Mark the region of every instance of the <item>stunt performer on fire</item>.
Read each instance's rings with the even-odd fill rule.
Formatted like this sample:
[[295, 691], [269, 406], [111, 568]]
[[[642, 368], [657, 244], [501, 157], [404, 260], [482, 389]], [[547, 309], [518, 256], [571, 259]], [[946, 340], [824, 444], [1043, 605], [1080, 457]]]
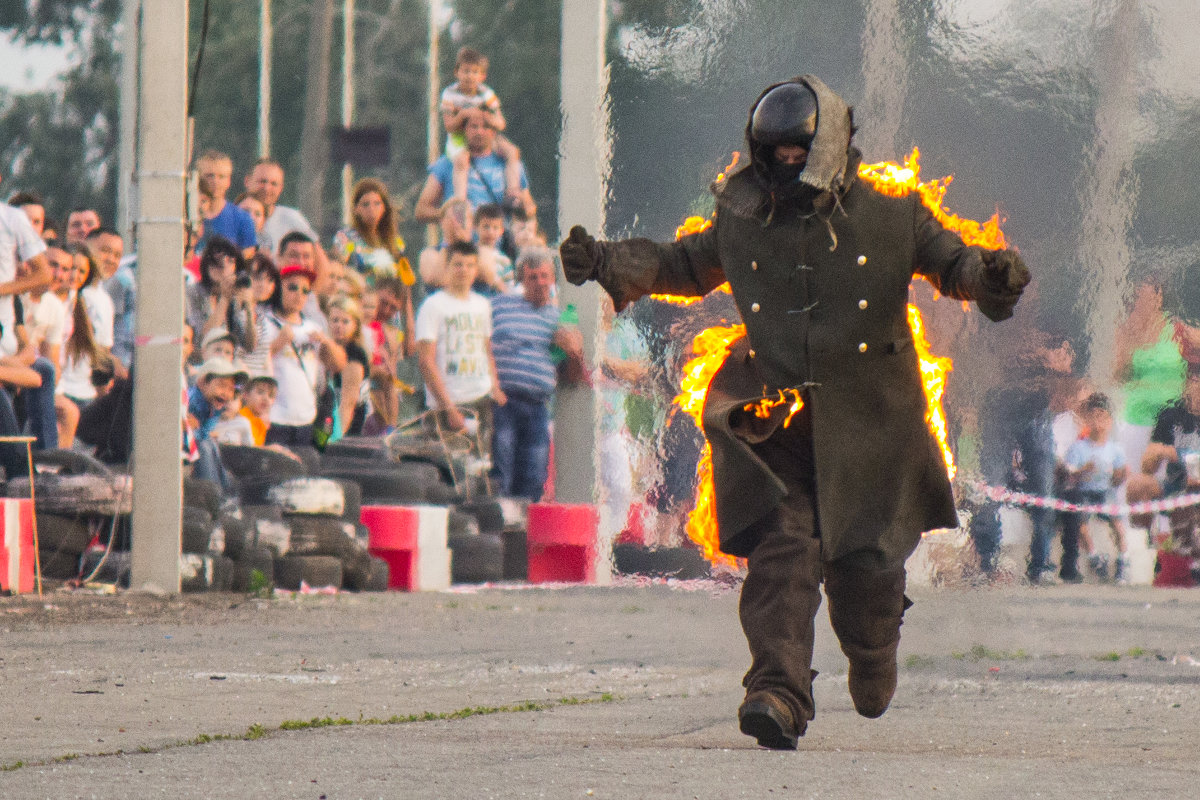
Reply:
[[[924, 531], [958, 525], [951, 488], [938, 444], [925, 423], [926, 403], [907, 314], [908, 285], [915, 274], [926, 278], [942, 295], [973, 302], [993, 322], [1009, 318], [1030, 276], [1017, 253], [974, 248], [940, 225], [914, 192], [903, 198], [886, 197], [856, 177], [862, 154], [850, 143], [855, 129], [847, 103], [816, 77], [808, 75], [768, 87], [752, 106], [746, 133], [750, 163], [713, 187], [718, 212], [711, 228], [666, 245], [643, 239], [604, 243], [576, 225], [560, 248], [565, 274], [574, 285], [595, 279], [610, 294], [618, 310], [648, 293], [701, 296], [728, 280], [748, 334], [734, 344], [708, 389], [703, 428], [711, 445], [717, 522], [722, 552], [749, 559], [740, 601], [740, 618], [753, 661], [743, 681], [747, 693], [738, 713], [741, 731], [769, 749], [795, 749], [815, 711], [811, 689], [814, 622], [824, 581], [832, 626], [849, 661], [848, 688], [858, 714], [875, 719], [886, 711], [897, 685], [896, 654], [906, 608], [904, 563]], [[746, 408], [782, 390], [796, 390], [804, 405], [785, 427], [789, 404], [778, 404], [766, 420]]]

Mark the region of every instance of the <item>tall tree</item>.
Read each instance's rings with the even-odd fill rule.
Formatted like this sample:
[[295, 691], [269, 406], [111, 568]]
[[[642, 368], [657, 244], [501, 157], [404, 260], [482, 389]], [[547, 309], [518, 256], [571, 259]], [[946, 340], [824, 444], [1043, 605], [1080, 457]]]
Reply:
[[114, 217], [116, 196], [117, 113], [119, 61], [112, 34], [120, 12], [120, 0], [64, 0], [31, 4], [2, 3], [0, 30], [8, 32], [19, 45], [58, 44], [73, 50], [72, 65], [51, 89], [23, 94], [0, 93], [0, 169], [3, 173], [5, 193], [19, 189], [40, 191], [47, 199], [48, 213], [61, 221], [71, 207], [85, 206], [97, 209], [107, 221]]

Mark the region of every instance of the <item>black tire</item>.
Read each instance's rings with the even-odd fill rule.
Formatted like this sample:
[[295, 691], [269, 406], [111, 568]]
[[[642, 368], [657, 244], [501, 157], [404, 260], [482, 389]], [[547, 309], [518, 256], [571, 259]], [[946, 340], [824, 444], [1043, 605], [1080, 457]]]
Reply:
[[344, 500], [344, 510], [342, 516], [344, 520], [356, 524], [361, 520], [362, 490], [358, 483], [352, 480], [342, 479], [334, 479], [342, 486]]
[[375, 592], [383, 592], [389, 590], [390, 576], [390, 568], [387, 562], [379, 558], [372, 557], [370, 561], [370, 570], [365, 584], [360, 589], [360, 591]]
[[499, 533], [505, 528], [504, 514], [499, 502], [491, 498], [480, 498], [457, 504], [456, 508], [461, 512], [473, 515], [478, 522], [480, 531], [484, 533]]
[[282, 511], [278, 506], [271, 504], [243, 504], [241, 507], [242, 515], [252, 526], [254, 521], [260, 519], [278, 521], [282, 520]]
[[[128, 477], [114, 474], [110, 476], [87, 474], [83, 475], [40, 475], [35, 478], [36, 497], [35, 508], [38, 513], [48, 513], [66, 515], [90, 514], [99, 516], [130, 513], [132, 506], [132, 494], [129, 490]], [[28, 498], [30, 494], [29, 480], [26, 476], [8, 479], [4, 487], [6, 496], [16, 498]]]
[[332, 556], [293, 556], [289, 555], [275, 560], [275, 581], [277, 586], [291, 590], [299, 590], [302, 581], [311, 587], [316, 588], [327, 586], [341, 587], [343, 579], [343, 568], [341, 560]]
[[451, 484], [439, 481], [439, 482], [429, 485], [426, 490], [428, 502], [435, 505], [440, 505], [451, 506], [466, 502], [466, 498]]
[[523, 529], [507, 530], [500, 534], [503, 541], [504, 547], [503, 578], [507, 581], [527, 581], [528, 574], [527, 532]]
[[344, 512], [345, 500], [341, 485], [337, 481], [320, 477], [291, 478], [268, 491], [268, 498], [271, 502], [280, 506], [285, 513], [298, 514], [315, 514], [341, 517]]
[[243, 552], [240, 558], [234, 561], [231, 574], [230, 589], [235, 592], [250, 592], [254, 583], [254, 573], [257, 569], [262, 575], [265, 586], [270, 587], [274, 585], [274, 553], [267, 547], [248, 547]]
[[368, 583], [372, 557], [365, 549], [357, 549], [342, 559], [343, 565], [343, 588], [354, 591], [360, 591]]
[[300, 459], [306, 475], [316, 475], [320, 462], [320, 454], [315, 447], [311, 445], [305, 446], [290, 446], [288, 449]]
[[213, 556], [213, 578], [211, 590], [226, 592], [231, 591], [233, 574], [234, 562], [232, 559], [225, 556]]
[[93, 537], [87, 519], [75, 516], [66, 516], [55, 514], [40, 513], [37, 515], [38, 545], [40, 550], [63, 553], [77, 556], [85, 550]]
[[452, 583], [482, 583], [504, 580], [504, 553], [503, 542], [500, 536], [495, 534], [451, 536], [448, 543], [452, 551], [451, 568]]
[[449, 536], [475, 536], [481, 533], [478, 521], [475, 516], [452, 507], [448, 509], [447, 530]]
[[323, 465], [327, 460], [338, 459], [353, 459], [373, 462], [377, 464], [390, 461], [386, 444], [382, 437], [367, 437], [353, 436], [343, 438], [326, 446], [321, 458]]
[[[91, 550], [83, 555], [80, 573], [81, 577], [89, 579], [94, 582], [115, 584], [126, 589], [130, 584], [131, 554], [127, 552], [110, 551], [105, 559], [103, 550]], [[105, 561], [93, 577], [92, 573], [103, 557]]]
[[34, 451], [33, 456], [33, 461], [36, 467], [41, 471], [53, 472], [61, 475], [95, 475], [110, 477], [113, 473], [109, 467], [93, 457], [84, 453], [67, 449], [54, 449], [50, 450]]
[[220, 514], [223, 497], [223, 493], [220, 487], [212, 481], [184, 476], [183, 481], [183, 505], [196, 507], [205, 509], [214, 519]]
[[637, 574], [658, 577], [672, 577], [682, 579], [702, 578], [710, 576], [710, 567], [700, 551], [693, 547], [687, 547], [650, 549], [637, 545], [619, 544], [613, 546], [613, 559], [615, 571], [621, 574]]
[[291, 530], [289, 522], [261, 518], [254, 521], [253, 530], [253, 542], [255, 546], [269, 547], [278, 556], [285, 555], [290, 550]]
[[261, 447], [230, 445], [219, 445], [222, 462], [226, 469], [239, 478], [272, 478], [280, 482], [285, 479], [305, 475], [305, 464], [273, 449]]
[[249, 505], [270, 505], [269, 494], [271, 489], [280, 484], [284, 483], [293, 478], [267, 474], [260, 476], [244, 476], [238, 478], [238, 496], [243, 507]]
[[290, 555], [325, 555], [346, 558], [355, 552], [354, 526], [338, 517], [333, 518], [307, 515], [290, 516], [287, 523], [291, 526]]
[[414, 469], [410, 465], [396, 464], [388, 466], [365, 469], [324, 469], [322, 473], [325, 477], [352, 480], [360, 485], [363, 504], [406, 505], [422, 504], [426, 502], [427, 473], [422, 468]]
[[182, 518], [182, 536], [181, 540], [182, 552], [194, 554], [205, 554], [209, 551], [214, 525], [212, 516], [204, 509], [193, 507], [184, 507]]
[[224, 554], [235, 560], [240, 558], [248, 545], [252, 544], [253, 534], [252, 522], [245, 516], [243, 511], [238, 514], [224, 513], [218, 518], [217, 523], [224, 531]]
[[203, 592], [211, 589], [214, 581], [214, 556], [191, 553], [184, 553], [180, 559], [181, 591], [187, 593]]
[[39, 550], [39, 560], [42, 578], [66, 580], [74, 579], [79, 577], [80, 555], [76, 553], [57, 552], [53, 550]]

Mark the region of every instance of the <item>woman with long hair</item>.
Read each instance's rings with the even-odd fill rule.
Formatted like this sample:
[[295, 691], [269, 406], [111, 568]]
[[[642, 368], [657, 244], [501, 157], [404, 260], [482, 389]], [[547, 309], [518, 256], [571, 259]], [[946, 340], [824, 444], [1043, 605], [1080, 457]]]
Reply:
[[277, 294], [280, 281], [278, 269], [270, 256], [259, 251], [249, 262], [252, 295], [255, 306], [255, 349], [249, 350], [235, 346], [235, 354], [252, 374], [270, 373], [270, 356], [265, 338], [265, 330], [268, 323], [267, 316], [272, 298]]
[[[94, 332], [93, 315], [110, 324], [107, 330], [108, 342], [112, 341], [112, 305], [96, 301], [95, 293], [86, 291], [89, 287], [96, 286], [99, 272], [86, 246], [80, 245], [73, 248], [73, 254], [76, 260], [75, 295], [68, 304], [70, 331], [62, 347], [59, 375], [55, 387], [55, 405], [60, 448], [70, 448], [73, 444], [81, 411], [97, 397], [97, 391], [92, 381], [93, 366], [109, 363], [108, 347], [99, 343]], [[89, 298], [99, 314], [89, 313]], [[104, 316], [104, 308], [109, 312]]]
[[368, 285], [373, 286], [377, 277], [398, 277], [410, 287], [415, 281], [415, 276], [405, 254], [405, 243], [398, 233], [398, 214], [385, 185], [375, 178], [365, 178], [358, 181], [353, 189], [352, 224], [336, 233], [333, 242], [333, 250], [341, 264], [352, 267], [366, 278]]
[[331, 303], [327, 314], [331, 336], [346, 352], [346, 366], [330, 379], [330, 388], [333, 392], [333, 400], [338, 403], [340, 412], [341, 435], [360, 435], [366, 412], [366, 379], [369, 369], [369, 362], [363, 339], [363, 318], [359, 303], [345, 295], [335, 298]]
[[73, 289], [75, 297], [82, 296], [87, 315], [91, 323], [93, 336], [96, 344], [104, 348], [111, 348], [113, 344], [113, 331], [115, 312], [112, 298], [104, 288], [98, 266], [86, 245], [81, 244], [75, 247], [74, 252], [76, 271]]
[[234, 243], [220, 236], [214, 236], [207, 243], [199, 263], [200, 281], [188, 287], [186, 292], [185, 319], [200, 340], [212, 329], [222, 327], [228, 330], [237, 348], [245, 352], [253, 352], [255, 345], [255, 304], [246, 262], [241, 252]]
[[266, 321], [260, 328], [270, 361], [272, 373], [278, 384], [277, 400], [271, 412], [271, 426], [267, 433], [266, 443], [288, 446], [311, 446], [317, 414], [317, 392], [322, 366], [327, 374], [338, 373], [346, 366], [346, 351], [323, 332], [317, 323], [305, 316], [303, 312], [316, 277], [314, 271], [300, 264], [287, 264], [282, 267], [276, 290], [264, 315]]

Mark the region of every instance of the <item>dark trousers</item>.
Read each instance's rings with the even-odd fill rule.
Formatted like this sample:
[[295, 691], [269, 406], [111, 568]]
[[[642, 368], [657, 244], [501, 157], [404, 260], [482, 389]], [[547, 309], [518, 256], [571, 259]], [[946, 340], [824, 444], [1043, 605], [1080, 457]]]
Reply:
[[549, 415], [548, 401], [506, 391], [507, 403], [493, 408], [493, 439], [492, 450], [493, 474], [500, 495], [526, 498], [534, 502], [540, 501], [547, 478], [550, 448]]
[[[6, 479], [29, 477], [29, 462], [25, 443], [0, 443], [0, 464], [4, 469]], [[0, 436], [20, 436], [20, 430], [11, 398], [7, 390], [0, 388]]]
[[873, 554], [856, 554], [828, 563], [822, 561], [820, 531], [816, 515], [811, 440], [801, 424], [779, 431], [753, 448], [787, 485], [788, 494], [780, 505], [752, 528], [758, 542], [748, 558], [748, 571], [740, 600], [739, 613], [753, 661], [743, 681], [748, 696], [766, 691], [789, 705], [800, 734], [815, 713], [811, 687], [814, 619], [821, 602], [820, 585], [824, 580], [831, 624], [848, 659], [864, 671], [895, 658], [903, 614], [910, 603], [904, 595], [905, 575], [903, 564], [879, 564]]

